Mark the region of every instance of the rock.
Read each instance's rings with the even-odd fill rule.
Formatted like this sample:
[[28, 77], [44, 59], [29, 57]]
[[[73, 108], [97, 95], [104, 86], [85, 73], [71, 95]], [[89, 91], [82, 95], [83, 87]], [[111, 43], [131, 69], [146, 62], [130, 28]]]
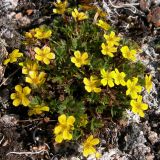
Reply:
[[109, 151], [104, 153], [100, 160], [129, 160], [129, 157], [131, 157], [127, 154], [123, 153], [117, 148], [112, 148], [114, 149], [109, 149]]
[[149, 134], [148, 138], [152, 144], [152, 145], [158, 141], [158, 136], [156, 132], [152, 131], [149, 133]]
[[1, 5], [7, 9], [7, 10], [10, 9], [15, 9], [16, 8], [18, 4], [18, 0], [1, 0], [0, 5]]
[[146, 155], [151, 154], [151, 152], [150, 154], [151, 150], [149, 146], [148, 148], [147, 146], [143, 144], [140, 144], [138, 145], [134, 148], [133, 148], [132, 152], [129, 153], [134, 157], [136, 157], [136, 159], [141, 160], [145, 160], [146, 159]]
[[145, 1], [147, 0], [140, 0], [140, 6], [141, 10], [145, 12], [149, 11], [150, 5], [151, 5], [151, 1], [149, 0]]
[[152, 3], [158, 6], [160, 4], [160, 0], [152, 0]]
[[156, 27], [160, 27], [160, 7], [155, 7], [157, 8], [152, 9], [149, 13], [147, 17], [148, 22], [152, 22]]
[[17, 125], [18, 120], [18, 116], [16, 115], [12, 115], [14, 114], [10, 115], [5, 115], [0, 118], [0, 123], [2, 123], [4, 127], [12, 126], [12, 127]]
[[146, 159], [146, 155], [152, 155], [151, 149], [150, 146], [148, 146], [146, 145], [147, 139], [146, 139], [144, 134], [143, 129], [141, 126], [142, 124], [137, 125], [139, 124], [132, 123], [122, 131], [121, 130], [121, 134], [119, 138], [119, 148], [124, 154], [124, 152], [129, 155], [133, 155], [130, 157], [136, 157], [136, 159], [141, 160], [142, 160]]

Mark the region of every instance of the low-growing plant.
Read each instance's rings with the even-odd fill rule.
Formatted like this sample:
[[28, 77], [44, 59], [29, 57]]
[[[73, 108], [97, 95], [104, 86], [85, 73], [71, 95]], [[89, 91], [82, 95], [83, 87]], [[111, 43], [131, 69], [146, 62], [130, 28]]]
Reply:
[[126, 110], [131, 108], [132, 112], [139, 115], [140, 117], [144, 117], [144, 110], [148, 110], [148, 105], [143, 102], [143, 98], [141, 94], [143, 88], [150, 92], [152, 88], [151, 76], [144, 75], [145, 68], [141, 62], [136, 58], [141, 51], [137, 44], [124, 36], [119, 34], [109, 21], [106, 15], [100, 8], [92, 7], [87, 8], [82, 5], [78, 7], [70, 6], [67, 0], [63, 1], [57, 0], [53, 5], [53, 11], [54, 17], [53, 22], [48, 26], [44, 24], [25, 33], [25, 40], [23, 43], [25, 49], [22, 54], [17, 48], [12, 52], [4, 62], [4, 65], [9, 65], [9, 63], [17, 63], [22, 68], [21, 83], [16, 85], [11, 96], [14, 106], [24, 105], [28, 107], [28, 116], [44, 116], [45, 112], [50, 112], [53, 118], [59, 113], [57, 125], [53, 129], [53, 137], [58, 144], [64, 141], [76, 140], [83, 141], [85, 133], [89, 136], [83, 144], [83, 155], [86, 157], [94, 153], [98, 158], [99, 154], [94, 147], [99, 143], [99, 139], [92, 137], [98, 135], [104, 125], [106, 116], [121, 118]]

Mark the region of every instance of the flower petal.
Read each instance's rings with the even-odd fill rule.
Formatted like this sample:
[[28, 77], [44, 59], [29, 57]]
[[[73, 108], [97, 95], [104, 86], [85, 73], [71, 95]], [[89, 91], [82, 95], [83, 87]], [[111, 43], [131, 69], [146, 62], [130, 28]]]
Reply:
[[49, 52], [50, 54], [50, 47], [47, 47], [47, 46], [43, 48], [43, 52], [46, 56]]
[[76, 121], [75, 120], [74, 116], [69, 116], [67, 120], [67, 124], [70, 125], [74, 125], [72, 124]]
[[43, 61], [46, 65], [50, 64], [50, 60], [48, 58], [44, 58]]
[[76, 58], [81, 58], [81, 54], [80, 51], [75, 51], [74, 54]]
[[120, 49], [122, 53], [127, 54], [125, 53], [129, 52], [129, 50], [128, 46], [124, 46]]
[[139, 114], [140, 117], [144, 117], [144, 113], [143, 110], [139, 110], [138, 114]]
[[32, 84], [33, 82], [31, 78], [30, 77], [26, 77], [25, 80], [25, 82]]
[[64, 130], [63, 132], [63, 136], [64, 140], [71, 140], [72, 138], [72, 134], [70, 134], [68, 130]]
[[87, 140], [87, 143], [90, 143], [93, 139], [93, 135], [91, 135], [87, 138], [86, 142]]
[[85, 86], [85, 90], [88, 92], [91, 92], [92, 90], [93, 89], [89, 86]]
[[14, 106], [19, 106], [21, 103], [21, 99], [18, 98], [14, 100], [13, 103]]
[[61, 143], [63, 140], [63, 134], [60, 134], [56, 136], [55, 140], [57, 143]]
[[58, 117], [58, 120], [60, 124], [66, 124], [66, 116], [67, 115], [63, 114], [62, 115]]
[[148, 109], [148, 105], [144, 103], [141, 105], [141, 109], [146, 110]]
[[35, 49], [34, 47], [34, 52], [35, 50], [36, 54], [41, 55], [42, 54], [42, 50], [40, 48], [36, 47]]
[[22, 93], [22, 86], [20, 85], [16, 85], [15, 88], [16, 91]]
[[97, 138], [93, 138], [95, 139], [92, 139], [90, 143], [93, 145], [96, 145], [100, 143], [99, 139]]
[[102, 79], [101, 82], [102, 85], [105, 86], [107, 85], [108, 81], [106, 79]]
[[88, 79], [86, 77], [85, 79], [84, 77], [83, 82], [85, 85], [89, 85], [90, 83]]
[[36, 71], [29, 71], [29, 75], [31, 78], [32, 79], [36, 79], [37, 77], [38, 72]]
[[47, 58], [50, 59], [55, 59], [55, 54], [50, 52], [50, 53], [47, 54]]
[[28, 99], [29, 98], [23, 97], [22, 99], [22, 103], [24, 106], [28, 106], [30, 102]]
[[56, 134], [56, 135], [60, 133], [62, 130], [63, 132], [63, 129], [61, 125], [59, 125], [55, 127], [54, 130], [54, 134]]
[[10, 96], [11, 99], [15, 99], [17, 95], [16, 93], [12, 93]]
[[77, 63], [77, 61], [75, 57], [71, 57], [71, 62], [73, 63]]
[[48, 112], [49, 111], [49, 107], [47, 106], [43, 106], [42, 108], [41, 106], [41, 111], [45, 111]]
[[35, 59], [39, 60], [37, 61], [42, 61], [43, 59], [41, 55], [36, 54], [35, 57]]
[[88, 53], [86, 52], [85, 51], [82, 55], [82, 59], [87, 59], [88, 57]]
[[23, 91], [24, 95], [29, 95], [31, 91], [31, 89], [27, 86], [23, 88]]
[[26, 68], [22, 68], [22, 74], [28, 74], [28, 69]]
[[137, 114], [139, 110], [136, 108], [138, 107], [132, 106], [132, 112], [136, 114]]
[[108, 83], [109, 87], [114, 87], [114, 84], [112, 80], [109, 80]]
[[10, 62], [10, 58], [9, 58], [5, 60], [4, 60], [3, 64], [6, 65]]
[[83, 152], [83, 156], [85, 157], [89, 157], [88, 156], [90, 153], [88, 148], [84, 148]]
[[101, 92], [101, 88], [94, 87], [94, 89], [93, 89], [95, 93], [97, 93]]

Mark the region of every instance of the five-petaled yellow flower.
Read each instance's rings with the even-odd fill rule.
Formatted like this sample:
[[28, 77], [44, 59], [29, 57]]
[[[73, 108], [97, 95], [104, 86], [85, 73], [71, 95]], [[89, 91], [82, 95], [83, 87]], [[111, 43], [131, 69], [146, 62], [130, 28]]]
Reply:
[[74, 54], [75, 57], [71, 57], [71, 62], [75, 64], [77, 68], [78, 66], [78, 68], [84, 65], [87, 65], [89, 62], [88, 58], [88, 54], [89, 53], [85, 52], [81, 54], [80, 51], [75, 51]]
[[148, 76], [147, 74], [145, 77], [145, 87], [148, 93], [150, 93], [151, 90], [153, 86], [152, 81], [151, 82], [152, 76], [150, 75]]
[[72, 10], [72, 15], [76, 22], [77, 21], [81, 21], [89, 18], [88, 17], [84, 12], [78, 12], [77, 8], [76, 10], [75, 8], [73, 12]]
[[[99, 8], [96, 8], [97, 13], [99, 17], [106, 18], [106, 17], [108, 14], [104, 11], [98, 7]], [[98, 17], [97, 16], [97, 18], [98, 18]]]
[[4, 60], [3, 64], [6, 65], [9, 63], [13, 63], [17, 61], [17, 59], [23, 56], [23, 53], [19, 52], [19, 49], [16, 49], [12, 51], [12, 54], [11, 52], [6, 60]]
[[25, 37], [26, 39], [30, 39], [34, 38], [35, 33], [35, 29], [31, 29], [29, 32], [25, 32]]
[[102, 76], [101, 83], [103, 86], [109, 85], [108, 86], [110, 87], [114, 87], [114, 83], [113, 80], [115, 73], [114, 71], [108, 72], [110, 71], [105, 71], [105, 69], [101, 69], [100, 73], [101, 71], [101, 78]]
[[115, 82], [116, 85], [122, 84], [120, 85], [125, 86], [126, 84], [125, 80], [124, 79], [126, 75], [124, 72], [119, 72], [119, 71], [116, 67], [115, 69], [115, 73], [114, 71], [113, 75]]
[[44, 105], [37, 105], [33, 106], [29, 106], [28, 116], [29, 114], [29, 116], [36, 115], [40, 115], [44, 112], [48, 112], [49, 111], [49, 107]]
[[100, 143], [98, 142], [100, 142], [98, 138], [94, 138], [93, 135], [90, 135], [85, 141], [83, 144], [83, 156], [88, 157], [89, 155], [96, 154], [95, 144], [96, 145]]
[[46, 77], [46, 73], [45, 72], [41, 72], [39, 73], [36, 71], [30, 71], [25, 79], [26, 82], [29, 83], [35, 87], [37, 87], [39, 85], [43, 84], [45, 82], [46, 78], [44, 77]]
[[14, 106], [18, 106], [22, 104], [22, 105], [27, 106], [28, 106], [30, 102], [28, 98], [27, 99], [27, 95], [29, 95], [31, 91], [31, 89], [27, 86], [23, 88], [22, 87], [21, 85], [17, 85], [16, 84], [15, 89], [16, 92], [11, 94], [10, 98], [13, 100], [13, 104]]
[[108, 55], [110, 57], [114, 57], [114, 54], [113, 53], [117, 52], [117, 48], [110, 44], [108, 44], [102, 43], [101, 48], [102, 46], [102, 50], [101, 51], [103, 55]]
[[136, 50], [131, 50], [127, 47], [129, 46], [124, 46], [119, 50], [121, 50], [123, 57], [127, 59], [132, 61], [136, 61], [136, 54], [137, 54]]
[[101, 88], [98, 88], [100, 82], [99, 81], [97, 77], [95, 76], [91, 76], [90, 79], [85, 78], [84, 77], [83, 82], [85, 85], [85, 90], [88, 92], [93, 92], [97, 93], [101, 92]]
[[51, 29], [49, 29], [46, 25], [41, 25], [39, 28], [35, 28], [34, 32], [35, 31], [34, 37], [41, 40], [42, 39], [49, 39], [51, 37], [52, 33]]
[[120, 37], [116, 36], [115, 37], [115, 32], [111, 31], [112, 32], [108, 35], [104, 34], [104, 37], [107, 42], [107, 44], [112, 45], [110, 46], [115, 46], [113, 45], [118, 46], [119, 46]]
[[50, 60], [55, 59], [55, 54], [50, 51], [50, 47], [45, 46], [41, 49], [37, 47], [33, 50], [36, 52], [35, 56], [35, 60], [36, 59], [39, 61], [43, 62], [47, 65], [50, 64]]
[[38, 65], [35, 61], [27, 60], [24, 62], [19, 63], [20, 66], [22, 66], [22, 74], [29, 74], [30, 71], [37, 71], [38, 69]]
[[138, 79], [139, 78], [134, 77], [132, 81], [129, 79], [126, 83], [127, 88], [126, 95], [130, 95], [132, 99], [136, 99], [138, 96], [137, 92], [138, 93], [140, 93], [142, 91], [142, 87], [139, 85], [137, 85]]
[[148, 109], [148, 105], [142, 102], [142, 96], [139, 95], [137, 98], [137, 100], [131, 100], [130, 104], [132, 107], [132, 112], [139, 115], [140, 117], [144, 117], [144, 112], [143, 111]]
[[56, 4], [55, 2], [53, 3], [56, 8], [57, 9], [53, 9], [53, 12], [57, 14], [64, 14], [64, 13], [66, 10], [66, 8], [68, 4], [67, 0], [65, 0], [63, 3], [61, 0], [57, 0]]
[[72, 138], [72, 134], [70, 133], [73, 129], [74, 131], [74, 124], [75, 120], [74, 116], [70, 116], [67, 118], [65, 114], [62, 114], [62, 115], [58, 117], [58, 120], [59, 124], [54, 128], [54, 133], [56, 137], [55, 136], [55, 141], [58, 143], [60, 143], [64, 140], [71, 140]]
[[109, 24], [102, 20], [99, 20], [97, 24], [97, 26], [98, 26], [105, 30], [109, 30], [111, 27]]

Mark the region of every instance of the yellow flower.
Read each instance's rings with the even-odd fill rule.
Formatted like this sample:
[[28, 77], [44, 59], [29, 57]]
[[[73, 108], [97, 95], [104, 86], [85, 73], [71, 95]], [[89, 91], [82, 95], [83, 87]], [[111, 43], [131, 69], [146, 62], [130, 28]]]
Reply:
[[37, 59], [39, 61], [43, 62], [47, 65], [50, 64], [50, 60], [55, 59], [55, 54], [51, 52], [50, 53], [50, 48], [46, 46], [45, 46], [41, 49], [37, 47], [33, 50], [37, 53], [35, 55], [35, 59]]
[[82, 12], [78, 12], [77, 8], [76, 10], [75, 8], [73, 12], [72, 10], [72, 15], [76, 22], [77, 21], [81, 21], [85, 19], [88, 19], [88, 16], [84, 13]]
[[88, 54], [89, 53], [85, 52], [82, 54], [81, 55], [80, 51], [75, 51], [74, 54], [75, 57], [71, 57], [71, 62], [75, 64], [77, 68], [78, 66], [78, 68], [84, 65], [87, 65], [89, 63], [88, 58]]
[[115, 73], [114, 75], [114, 71], [108, 72], [110, 71], [105, 71], [105, 69], [101, 69], [100, 73], [101, 72], [102, 79], [101, 80], [101, 84], [104, 86], [108, 85], [110, 87], [114, 87], [114, 83], [113, 80]]
[[103, 18], [107, 18], [106, 17], [108, 14], [104, 11], [98, 7], [99, 8], [96, 8], [98, 15]]
[[114, 57], [114, 54], [113, 53], [117, 52], [117, 47], [116, 49], [113, 45], [109, 44], [108, 45], [104, 43], [102, 43], [101, 48], [102, 46], [102, 50], [101, 51], [103, 55], [108, 55], [110, 57]]
[[127, 47], [129, 46], [124, 46], [119, 50], [121, 50], [123, 57], [127, 59], [132, 61], [136, 61], [136, 54], [137, 54], [136, 50], [131, 50]]
[[132, 99], [136, 99], [138, 96], [137, 92], [138, 93], [141, 92], [142, 88], [140, 85], [137, 85], [138, 79], [139, 78], [134, 77], [132, 81], [129, 79], [126, 83], [127, 88], [126, 95], [130, 95]]
[[97, 24], [98, 26], [105, 30], [109, 30], [111, 28], [110, 25], [102, 20], [99, 20]]
[[28, 61], [20, 63], [18, 64], [23, 67], [22, 70], [22, 74], [29, 74], [30, 71], [37, 71], [38, 69], [38, 64], [35, 62], [30, 60], [26, 60]]
[[55, 140], [57, 143], [60, 143], [64, 140], [71, 140], [72, 138], [72, 134], [70, 133], [73, 129], [74, 131], [74, 127], [73, 125], [75, 121], [75, 120], [74, 116], [70, 116], [67, 118], [65, 114], [62, 114], [62, 115], [58, 117], [58, 121], [59, 123], [54, 129], [54, 133], [56, 137]]
[[125, 83], [124, 79], [126, 75], [124, 72], [119, 72], [117, 68], [115, 68], [115, 72], [113, 72], [113, 75], [115, 82], [116, 85], [122, 84], [120, 85], [125, 86], [126, 85], [126, 81]]
[[36, 71], [30, 71], [25, 79], [26, 82], [29, 83], [35, 87], [37, 87], [39, 85], [43, 84], [45, 82], [46, 78], [44, 77], [46, 77], [46, 73], [45, 72], [41, 72], [39, 73]]
[[16, 49], [12, 51], [12, 54], [11, 52], [6, 60], [4, 60], [3, 64], [6, 65], [9, 63], [13, 63], [17, 61], [18, 58], [23, 56], [23, 53], [19, 52], [19, 49]]
[[88, 123], [88, 119], [87, 114], [84, 114], [81, 116], [80, 117], [79, 125], [77, 126], [81, 127], [85, 127]]
[[108, 35], [104, 34], [104, 38], [106, 39], [108, 45], [109, 43], [111, 46], [115, 46], [113, 45], [118, 46], [119, 46], [120, 37], [116, 36], [115, 37], [115, 32], [111, 31], [110, 35]]
[[34, 38], [35, 33], [35, 29], [31, 29], [30, 31], [25, 33], [25, 37], [26, 39], [30, 39]]
[[16, 84], [15, 89], [16, 92], [11, 94], [10, 98], [13, 100], [13, 105], [15, 106], [19, 106], [21, 104], [25, 106], [28, 106], [30, 102], [28, 98], [27, 99], [27, 95], [29, 95], [31, 91], [31, 89], [27, 86], [23, 88], [22, 87], [21, 85], [17, 85]]
[[85, 141], [83, 144], [83, 156], [88, 157], [89, 155], [96, 154], [95, 144], [96, 145], [100, 143], [98, 142], [100, 142], [98, 138], [93, 138], [93, 135], [90, 135]]
[[85, 90], [88, 92], [94, 92], [98, 93], [101, 92], [101, 88], [96, 87], [99, 85], [99, 81], [96, 76], [91, 76], [90, 79], [85, 78], [84, 77], [83, 82], [85, 85]]
[[65, 11], [68, 4], [67, 0], [65, 0], [63, 3], [61, 0], [57, 0], [56, 4], [55, 2], [53, 3], [56, 8], [57, 9], [53, 9], [53, 12], [57, 14], [64, 14]]
[[145, 87], [148, 93], [150, 93], [151, 90], [153, 85], [152, 84], [152, 80], [151, 82], [152, 76], [150, 75], [148, 76], [147, 74], [145, 77]]
[[42, 25], [38, 28], [35, 28], [35, 32], [34, 37], [38, 39], [47, 39], [51, 37], [52, 33], [52, 32], [46, 25]]
[[37, 105], [29, 107], [28, 115], [30, 116], [35, 115], [39, 115], [46, 111], [47, 113], [49, 111], [49, 107], [44, 105]]
[[131, 100], [130, 104], [132, 107], [132, 112], [139, 115], [140, 117], [144, 117], [144, 112], [143, 111], [148, 109], [148, 105], [142, 102], [142, 96], [139, 95], [137, 98], [137, 100]]

